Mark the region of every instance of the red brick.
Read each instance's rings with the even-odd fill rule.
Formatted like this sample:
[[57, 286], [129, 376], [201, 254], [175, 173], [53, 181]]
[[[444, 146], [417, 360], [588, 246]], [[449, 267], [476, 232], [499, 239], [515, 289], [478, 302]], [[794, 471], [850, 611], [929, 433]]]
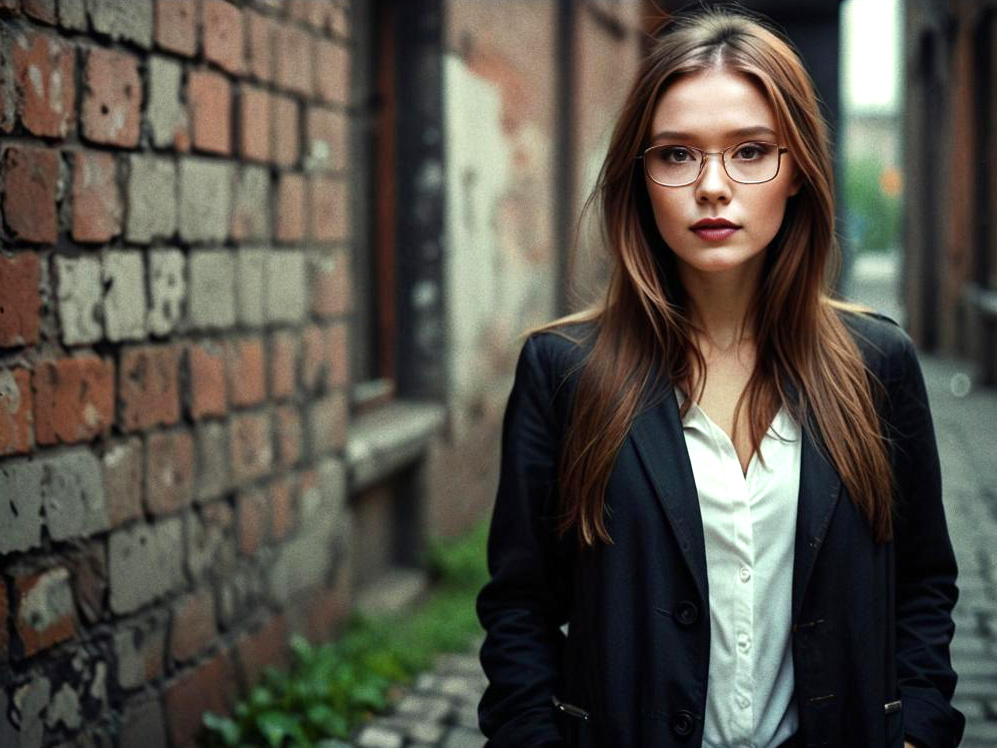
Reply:
[[240, 94], [239, 145], [240, 155], [246, 159], [266, 163], [270, 158], [271, 126], [271, 95], [266, 91], [256, 87], [244, 86]]
[[306, 215], [305, 204], [305, 178], [302, 174], [286, 173], [281, 175], [278, 184], [276, 199], [276, 215], [274, 236], [276, 241], [291, 243], [300, 242], [305, 236]]
[[188, 363], [190, 375], [190, 401], [189, 408], [191, 417], [196, 419], [212, 415], [225, 415], [227, 411], [227, 391], [225, 361], [227, 353], [225, 346], [209, 342], [191, 344], [188, 350]]
[[144, 491], [143, 449], [141, 441], [134, 436], [126, 440], [112, 444], [107, 448], [102, 457], [104, 487], [110, 525], [114, 528], [129, 520], [141, 517]]
[[156, 0], [155, 11], [155, 37], [157, 44], [162, 48], [189, 57], [193, 56], [197, 52], [196, 15], [196, 0]]
[[170, 514], [178, 511], [189, 505], [193, 497], [194, 483], [194, 445], [192, 436], [187, 430], [149, 434], [146, 446], [146, 501], [150, 512], [159, 515]]
[[288, 397], [294, 393], [297, 371], [298, 343], [297, 335], [289, 332], [279, 332], [274, 334], [271, 340], [270, 373], [270, 396], [278, 399]]
[[266, 512], [267, 504], [264, 494], [256, 491], [241, 494], [238, 498], [237, 511], [237, 533], [238, 549], [240, 553], [249, 556], [255, 553], [268, 533]]
[[84, 80], [85, 86], [82, 114], [83, 135], [93, 142], [124, 147], [133, 147], [138, 144], [140, 129], [140, 108], [143, 96], [142, 86], [138, 71], [138, 59], [133, 55], [120, 51], [97, 48], [92, 48], [87, 55]]
[[342, 449], [346, 444], [348, 411], [346, 395], [343, 390], [316, 400], [310, 405], [309, 426], [310, 449], [313, 455], [320, 455], [332, 450]]
[[327, 330], [327, 338], [329, 369], [329, 377], [328, 382], [331, 389], [347, 385], [349, 380], [348, 335], [348, 325], [344, 322], [330, 326]]
[[237, 695], [235, 674], [228, 652], [222, 652], [207, 662], [184, 673], [167, 688], [165, 694], [165, 708], [170, 736], [176, 748], [193, 748], [196, 744], [196, 738], [201, 729], [201, 716], [203, 712], [211, 711], [217, 714], [230, 714]]
[[116, 177], [115, 160], [113, 154], [100, 152], [74, 152], [73, 163], [72, 235], [77, 241], [103, 243], [120, 234], [123, 210], [120, 192]]
[[189, 74], [188, 83], [188, 97], [193, 135], [193, 145], [196, 150], [225, 155], [231, 154], [231, 85], [225, 76], [216, 72], [196, 69]]
[[276, 84], [285, 89], [308, 97], [312, 96], [312, 37], [307, 31], [290, 24], [283, 24], [276, 27]]
[[33, 448], [31, 438], [33, 421], [32, 394], [30, 383], [30, 372], [22, 367], [11, 370], [0, 368], [0, 456], [27, 453]]
[[271, 538], [278, 541], [286, 537], [293, 527], [294, 519], [293, 515], [294, 511], [293, 501], [294, 497], [293, 488], [293, 478], [284, 476], [274, 481], [270, 487], [270, 511], [271, 517], [270, 528]]
[[271, 82], [273, 78], [273, 51], [275, 27], [275, 22], [266, 16], [250, 10], [246, 12], [248, 16], [248, 35], [247, 44], [248, 66], [249, 72], [257, 79], [264, 82]]
[[317, 389], [328, 380], [328, 348], [323, 329], [315, 325], [309, 325], [302, 334], [303, 348], [301, 370], [301, 383], [304, 389], [311, 393]]
[[204, 0], [202, 7], [202, 44], [205, 58], [232, 73], [238, 74], [242, 71], [244, 62], [243, 18], [240, 9], [224, 0]]
[[272, 466], [273, 458], [273, 450], [271, 442], [271, 428], [269, 415], [264, 413], [245, 413], [233, 417], [229, 422], [230, 436], [229, 440], [232, 466], [232, 475], [235, 482], [240, 483], [260, 477], [268, 473]]
[[170, 632], [170, 642], [169, 649], [171, 658], [176, 661], [186, 661], [194, 658], [209, 645], [217, 633], [214, 600], [210, 589], [203, 589], [198, 592], [186, 595], [174, 604]]
[[114, 417], [114, 366], [111, 361], [92, 356], [44, 361], [38, 364], [33, 377], [36, 442], [41, 445], [86, 441], [109, 431]]
[[76, 632], [77, 624], [69, 573], [66, 568], [60, 566], [40, 571], [25, 571], [15, 576], [15, 593], [17, 602], [16, 631], [24, 649], [24, 654], [29, 657], [55, 644], [72, 638]]
[[307, 626], [306, 635], [313, 642], [320, 642], [328, 640], [333, 632], [346, 621], [350, 610], [350, 601], [349, 574], [343, 571], [349, 567], [346, 563], [341, 563], [333, 586], [323, 588], [309, 595], [307, 601]]
[[59, 175], [59, 157], [57, 151], [27, 146], [11, 146], [3, 151], [3, 184], [2, 211], [5, 222], [15, 238], [25, 241], [53, 244], [56, 240], [58, 230], [56, 204]]
[[180, 419], [179, 390], [179, 364], [181, 349], [170, 345], [130, 347], [122, 352], [119, 374], [119, 388], [121, 404], [120, 425], [124, 431], [129, 432], [147, 429], [157, 425], [172, 425]]
[[345, 104], [349, 103], [350, 57], [348, 49], [339, 43], [320, 39], [316, 44], [315, 60], [317, 93], [322, 100], [332, 103]]
[[345, 239], [348, 235], [348, 214], [346, 185], [340, 180], [317, 175], [310, 178], [311, 203], [310, 210], [312, 238], [321, 241], [337, 241]]
[[22, 0], [22, 8], [25, 14], [37, 20], [50, 25], [55, 25], [57, 21], [56, 0]]
[[242, 406], [258, 404], [266, 400], [266, 381], [264, 348], [262, 340], [258, 338], [248, 338], [235, 341], [230, 347], [228, 374], [229, 400], [233, 405]]
[[351, 309], [351, 285], [348, 260], [349, 256], [345, 250], [339, 250], [323, 258], [313, 270], [313, 312], [320, 317], [328, 318], [343, 315]]
[[276, 615], [256, 632], [244, 634], [237, 643], [237, 652], [240, 675], [243, 687], [247, 689], [256, 683], [265, 667], [272, 667], [282, 670], [288, 666], [287, 652], [288, 629], [284, 615]]
[[40, 263], [37, 255], [33, 253], [23, 253], [10, 257], [0, 254], [0, 347], [9, 347], [33, 344], [38, 341], [40, 300], [39, 290], [40, 280]]
[[74, 52], [71, 46], [55, 35], [29, 31], [16, 34], [11, 43], [14, 76], [20, 97], [20, 113], [22, 124], [33, 135], [64, 138], [71, 132], [75, 123], [75, 97]]
[[313, 106], [308, 108], [307, 123], [309, 161], [319, 168], [330, 171], [341, 171], [346, 169], [348, 164], [348, 135], [347, 118], [345, 114], [329, 109]]
[[303, 453], [301, 416], [296, 406], [292, 405], [286, 405], [275, 408], [275, 421], [277, 445], [277, 463], [279, 467], [290, 467], [299, 461]]
[[97, 622], [102, 618], [104, 611], [104, 600], [106, 596], [108, 581], [105, 547], [104, 542], [93, 542], [68, 552], [65, 556], [71, 574], [73, 594], [77, 609], [86, 623], [92, 624]]
[[299, 122], [299, 111], [297, 102], [286, 96], [275, 95], [272, 100], [273, 131], [272, 135], [273, 139], [272, 157], [275, 164], [279, 166], [292, 167], [297, 164], [300, 153]]

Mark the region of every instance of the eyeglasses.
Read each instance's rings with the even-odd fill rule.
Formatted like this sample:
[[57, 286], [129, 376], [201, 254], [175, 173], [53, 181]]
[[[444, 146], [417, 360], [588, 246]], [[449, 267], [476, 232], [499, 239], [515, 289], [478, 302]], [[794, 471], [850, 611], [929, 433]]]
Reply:
[[696, 182], [703, 170], [708, 155], [721, 155], [724, 168], [728, 176], [734, 181], [745, 184], [755, 184], [770, 181], [776, 177], [780, 167], [782, 154], [788, 152], [788, 148], [764, 141], [747, 141], [729, 147], [720, 152], [707, 152], [693, 146], [677, 145], [659, 145], [648, 148], [641, 154], [634, 158], [643, 160], [646, 175], [657, 184], [668, 187], [682, 187]]

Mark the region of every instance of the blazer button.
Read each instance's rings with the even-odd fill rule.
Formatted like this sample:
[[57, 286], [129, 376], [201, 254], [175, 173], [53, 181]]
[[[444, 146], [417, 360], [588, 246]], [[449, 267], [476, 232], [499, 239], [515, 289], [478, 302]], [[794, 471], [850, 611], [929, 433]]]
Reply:
[[693, 732], [694, 726], [694, 716], [689, 710], [678, 710], [675, 714], [672, 723], [673, 732], [679, 737], [684, 738], [689, 736]]
[[678, 622], [684, 626], [691, 626], [698, 618], [698, 611], [697, 607], [694, 603], [687, 601], [681, 601], [676, 608], [676, 617]]

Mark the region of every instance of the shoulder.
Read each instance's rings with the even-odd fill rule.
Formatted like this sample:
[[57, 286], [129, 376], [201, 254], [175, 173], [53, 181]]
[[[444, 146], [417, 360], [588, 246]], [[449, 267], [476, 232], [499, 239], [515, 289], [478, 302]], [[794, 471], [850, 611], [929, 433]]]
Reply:
[[873, 311], [862, 311], [846, 309], [837, 309], [838, 315], [858, 347], [868, 368], [878, 375], [881, 380], [894, 380], [903, 374], [906, 367], [912, 360], [916, 360], [916, 347], [908, 334], [892, 317]]
[[562, 381], [576, 371], [584, 361], [595, 342], [598, 329], [597, 323], [592, 321], [564, 323], [554, 328], [535, 332], [529, 335], [524, 346], [524, 355], [535, 355], [537, 365], [544, 375], [555, 381]]

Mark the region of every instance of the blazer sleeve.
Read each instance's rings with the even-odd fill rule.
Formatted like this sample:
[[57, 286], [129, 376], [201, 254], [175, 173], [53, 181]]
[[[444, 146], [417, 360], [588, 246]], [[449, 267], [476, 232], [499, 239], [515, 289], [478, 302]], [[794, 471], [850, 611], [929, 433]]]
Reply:
[[487, 545], [490, 579], [479, 591], [475, 610], [486, 633], [479, 655], [488, 683], [478, 706], [479, 723], [490, 748], [536, 748], [563, 745], [552, 702], [565, 638], [559, 627], [567, 620], [566, 587], [557, 577], [550, 519], [554, 513], [557, 454], [560, 440], [536, 340], [530, 336], [521, 350], [503, 420], [500, 474]]
[[955, 748], [961, 739], [966, 718], [950, 704], [958, 678], [950, 662], [950, 643], [954, 633], [954, 623], [951, 614], [958, 597], [957, 566], [945, 518], [938, 451], [923, 375], [912, 340], [904, 332], [898, 385], [894, 393], [893, 416], [898, 503], [894, 519], [894, 540], [896, 560], [896, 655], [898, 686], [903, 704], [903, 728], [908, 739], [926, 748]]

